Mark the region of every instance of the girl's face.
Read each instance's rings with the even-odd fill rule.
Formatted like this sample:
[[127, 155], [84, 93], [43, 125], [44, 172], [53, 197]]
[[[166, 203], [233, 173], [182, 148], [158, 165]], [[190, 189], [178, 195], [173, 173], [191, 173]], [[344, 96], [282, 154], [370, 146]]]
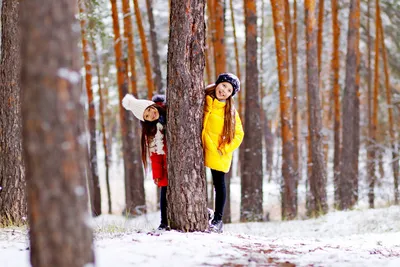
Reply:
[[228, 82], [220, 82], [215, 89], [215, 94], [217, 99], [221, 101], [227, 99], [232, 95], [233, 89], [232, 85]]
[[147, 121], [152, 122], [159, 119], [159, 113], [157, 109], [153, 106], [149, 106], [149, 107], [145, 109], [143, 116], [144, 120]]

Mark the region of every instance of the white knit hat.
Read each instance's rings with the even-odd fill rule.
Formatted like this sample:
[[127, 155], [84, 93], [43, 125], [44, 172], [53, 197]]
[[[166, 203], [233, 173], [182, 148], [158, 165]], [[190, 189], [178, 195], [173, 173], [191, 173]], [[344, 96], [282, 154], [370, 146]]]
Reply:
[[132, 112], [139, 120], [144, 121], [143, 115], [146, 108], [156, 103], [152, 102], [154, 101], [137, 99], [132, 95], [130, 94], [126, 94], [122, 101], [122, 106], [126, 109], [132, 111]]

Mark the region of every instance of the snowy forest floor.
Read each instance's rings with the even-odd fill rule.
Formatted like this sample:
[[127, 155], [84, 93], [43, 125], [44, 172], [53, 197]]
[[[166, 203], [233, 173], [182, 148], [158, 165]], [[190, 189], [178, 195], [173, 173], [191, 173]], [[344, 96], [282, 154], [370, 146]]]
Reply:
[[[175, 231], [164, 232], [160, 235], [151, 235], [147, 233], [159, 225], [159, 213], [152, 213], [132, 219], [114, 215], [102, 215], [92, 221], [95, 234], [95, 242], [96, 266], [104, 267], [145, 266], [394, 266], [400, 266], [400, 207], [393, 206], [388, 208], [339, 212], [332, 212], [318, 219], [283, 222], [243, 223], [226, 224], [224, 234], [206, 233], [182, 233]], [[29, 242], [26, 228], [6, 228], [0, 230], [0, 251], [1, 267], [22, 267], [29, 266]]]

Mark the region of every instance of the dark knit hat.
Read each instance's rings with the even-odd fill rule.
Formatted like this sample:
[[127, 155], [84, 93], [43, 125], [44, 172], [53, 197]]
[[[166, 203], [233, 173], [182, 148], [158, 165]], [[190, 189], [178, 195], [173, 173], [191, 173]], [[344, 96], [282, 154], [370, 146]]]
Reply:
[[231, 73], [223, 73], [219, 75], [215, 83], [216, 87], [219, 83], [225, 82], [229, 82], [232, 85], [233, 89], [232, 96], [233, 96], [238, 92], [240, 91], [240, 82], [237, 76]]

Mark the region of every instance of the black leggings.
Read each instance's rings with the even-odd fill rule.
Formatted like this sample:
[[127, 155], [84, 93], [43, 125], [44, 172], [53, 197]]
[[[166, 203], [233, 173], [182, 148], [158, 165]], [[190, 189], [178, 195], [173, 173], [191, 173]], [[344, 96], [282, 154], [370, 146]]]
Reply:
[[161, 223], [168, 225], [167, 212], [167, 197], [166, 199], [167, 191], [167, 186], [162, 186], [160, 192], [160, 201], [161, 219]]
[[215, 203], [214, 220], [222, 220], [223, 213], [224, 207], [226, 200], [226, 194], [225, 177], [225, 173], [220, 171], [218, 171], [211, 169], [212, 176], [213, 178], [213, 182], [215, 190]]

